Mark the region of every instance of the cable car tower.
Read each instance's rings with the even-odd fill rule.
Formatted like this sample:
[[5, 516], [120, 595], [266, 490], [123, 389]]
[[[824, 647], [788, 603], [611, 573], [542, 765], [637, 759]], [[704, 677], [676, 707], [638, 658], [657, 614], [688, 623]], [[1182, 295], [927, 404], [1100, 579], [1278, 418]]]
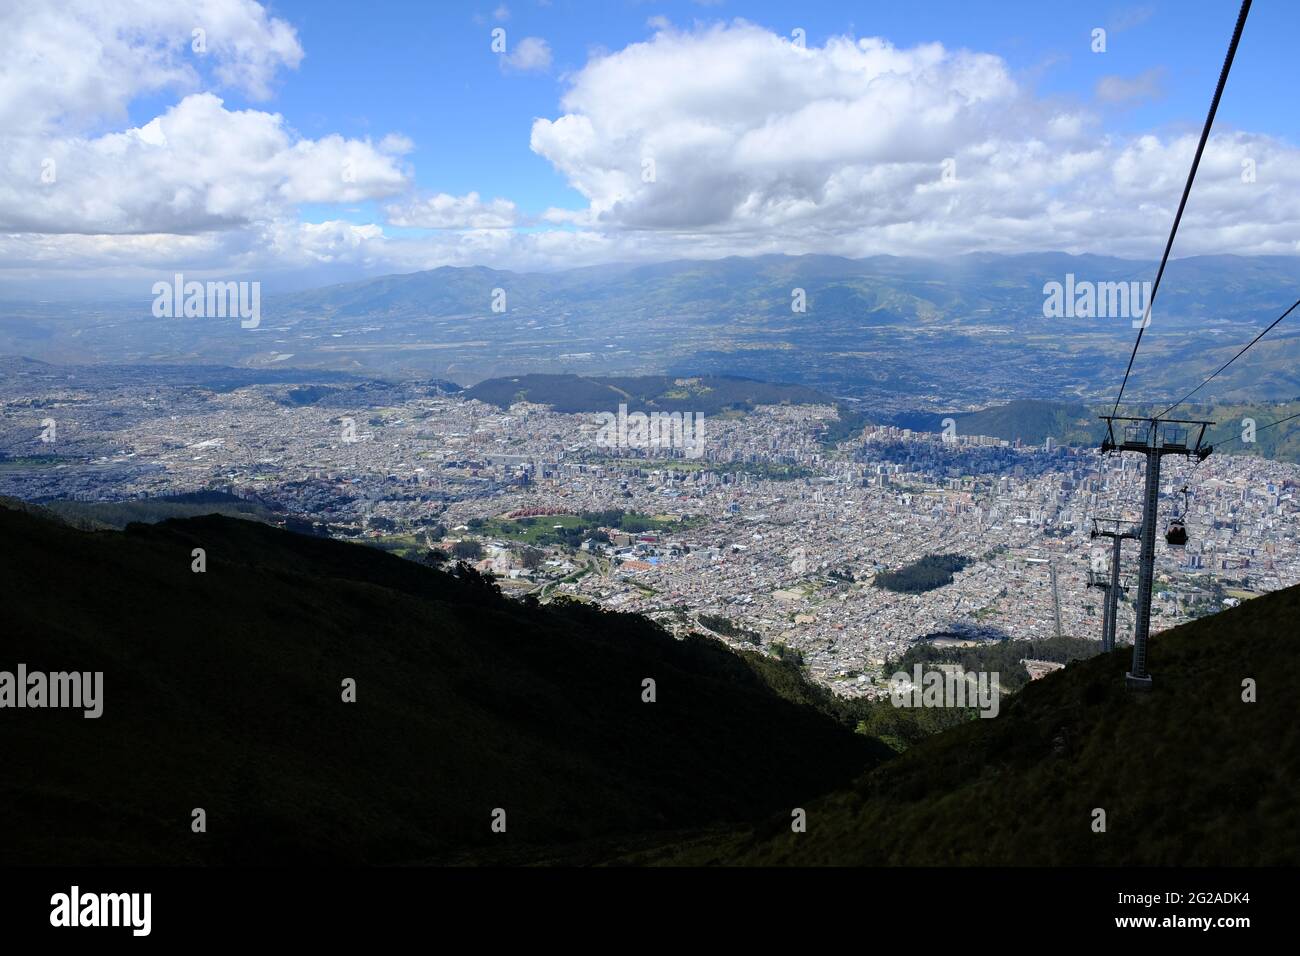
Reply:
[[1052, 590], [1055, 625], [1055, 638], [1062, 638], [1062, 623], [1057, 573], [1056, 567], [1054, 561], [1049, 561], [1049, 572]]
[[[1103, 453], [1115, 451], [1141, 454], [1146, 457], [1146, 465], [1142, 522], [1139, 533], [1141, 546], [1132, 668], [1126, 676], [1126, 685], [1133, 690], [1150, 690], [1151, 679], [1146, 670], [1146, 655], [1150, 621], [1161, 458], [1171, 454], [1203, 460], [1211, 454], [1213, 447], [1203, 442], [1206, 428], [1215, 422], [1129, 417], [1111, 415], [1098, 417], [1107, 422], [1107, 435], [1100, 446]], [[1116, 434], [1117, 428], [1122, 432], [1118, 439]]]
[[1112, 539], [1112, 550], [1108, 580], [1101, 572], [1089, 571], [1088, 586], [1101, 588], [1105, 596], [1103, 619], [1103, 652], [1114, 650], [1118, 600], [1120, 593], [1127, 590], [1128, 582], [1120, 582], [1121, 547], [1124, 540], [1139, 540], [1140, 531], [1121, 518], [1093, 518], [1092, 539], [1107, 537]]

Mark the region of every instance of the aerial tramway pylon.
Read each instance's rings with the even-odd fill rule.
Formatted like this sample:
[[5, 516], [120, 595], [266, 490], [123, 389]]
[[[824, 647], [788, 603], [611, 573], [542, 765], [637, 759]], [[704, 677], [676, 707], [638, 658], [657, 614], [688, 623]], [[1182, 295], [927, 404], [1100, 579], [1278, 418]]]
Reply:
[[[1129, 417], [1109, 415], [1099, 417], [1107, 422], [1107, 435], [1100, 446], [1103, 453], [1115, 451], [1139, 453], [1146, 457], [1146, 466], [1142, 522], [1139, 533], [1141, 546], [1132, 668], [1126, 676], [1126, 685], [1133, 690], [1148, 690], [1151, 686], [1151, 678], [1146, 669], [1147, 646], [1149, 634], [1159, 490], [1160, 465], [1164, 455], [1175, 454], [1203, 460], [1211, 454], [1213, 448], [1203, 442], [1206, 428], [1215, 422]], [[1116, 436], [1117, 423], [1123, 434]]]
[[1105, 598], [1103, 620], [1103, 652], [1110, 652], [1115, 646], [1115, 639], [1118, 601], [1121, 592], [1127, 590], [1127, 585], [1121, 583], [1120, 569], [1121, 565], [1121, 549], [1123, 541], [1129, 539], [1137, 540], [1140, 536], [1139, 531], [1130, 525], [1126, 528], [1122, 526], [1130, 523], [1118, 518], [1093, 518], [1091, 538], [1106, 537], [1113, 539], [1109, 575], [1105, 576], [1098, 572], [1089, 572], [1088, 586], [1102, 588]]

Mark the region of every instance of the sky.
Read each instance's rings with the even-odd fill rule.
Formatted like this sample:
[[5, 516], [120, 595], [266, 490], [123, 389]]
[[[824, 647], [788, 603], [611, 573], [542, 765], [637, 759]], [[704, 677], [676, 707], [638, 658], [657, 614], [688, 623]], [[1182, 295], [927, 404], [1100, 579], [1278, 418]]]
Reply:
[[[196, 277], [261, 278], [275, 290], [450, 264], [538, 271], [611, 262], [767, 254], [921, 255], [1058, 250], [1157, 259], [1167, 233], [1239, 7], [1236, 0], [1118, 3], [914, 0], [904, 3], [591, 0], [515, 0], [505, 3], [306, 0], [2, 0], [0, 14], [0, 280], [10, 290], [132, 283], [179, 271]], [[1254, 5], [1174, 254], [1300, 254], [1300, 111], [1293, 105], [1300, 64], [1286, 45], [1300, 32], [1300, 3], [1261, 0]]]

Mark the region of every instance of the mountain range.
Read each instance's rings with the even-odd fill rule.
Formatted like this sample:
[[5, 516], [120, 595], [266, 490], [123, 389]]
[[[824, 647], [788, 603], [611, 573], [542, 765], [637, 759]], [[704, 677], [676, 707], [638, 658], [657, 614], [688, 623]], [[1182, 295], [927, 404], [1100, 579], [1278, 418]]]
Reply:
[[[1154, 263], [1091, 255], [1042, 253], [1008, 256], [977, 254], [940, 260], [893, 257], [776, 256], [592, 267], [543, 274], [446, 267], [266, 297], [257, 329], [226, 319], [154, 319], [143, 293], [137, 310], [113, 304], [8, 303], [0, 311], [0, 352], [55, 361], [212, 363], [255, 368], [282, 366], [335, 370], [391, 378], [441, 378], [468, 385], [486, 378], [534, 373], [598, 375], [734, 375], [801, 384], [894, 411], [925, 405], [962, 408], [1010, 398], [1094, 400], [1114, 392], [1135, 338], [1132, 318], [1046, 318], [1048, 283], [1142, 282], [1154, 278]], [[1207, 256], [1173, 260], [1166, 272], [1130, 388], [1137, 402], [1173, 398], [1220, 364], [1293, 301], [1300, 284], [1300, 257]], [[1219, 400], [1290, 399], [1300, 394], [1300, 332], [1284, 324], [1214, 383], [1203, 397]]]

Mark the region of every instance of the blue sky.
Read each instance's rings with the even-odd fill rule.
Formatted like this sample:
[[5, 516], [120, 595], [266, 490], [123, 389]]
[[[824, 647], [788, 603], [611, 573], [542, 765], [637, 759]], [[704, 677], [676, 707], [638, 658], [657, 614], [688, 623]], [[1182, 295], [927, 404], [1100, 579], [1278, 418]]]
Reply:
[[[919, 0], [903, 3], [587, 0], [509, 0], [493, 3], [327, 0], [136, 0], [17, 0], [0, 18], [0, 136], [11, 187], [0, 191], [0, 276], [18, 279], [114, 276], [181, 267], [224, 275], [258, 269], [304, 282], [454, 264], [537, 270], [610, 261], [787, 253], [943, 255], [1052, 249], [1151, 258], [1159, 253], [1236, 17], [1236, 0], [1129, 3]], [[1300, 254], [1300, 113], [1292, 104], [1300, 69], [1289, 45], [1300, 32], [1300, 4], [1263, 0], [1253, 9], [1175, 253]], [[506, 57], [492, 51], [492, 30], [505, 30]], [[189, 35], [201, 25], [208, 47], [196, 53]], [[1106, 30], [1106, 52], [1092, 52], [1095, 28]]]
[[[528, 132], [534, 118], [557, 116], [566, 73], [579, 69], [595, 49], [617, 50], [650, 37], [649, 19], [660, 15], [685, 28], [697, 21], [743, 18], [783, 34], [802, 26], [810, 45], [820, 45], [831, 35], [882, 36], [903, 47], [931, 41], [999, 54], [1028, 83], [1044, 94], [1095, 102], [1095, 85], [1105, 75], [1133, 76], [1155, 67], [1165, 70], [1157, 97], [1106, 109], [1107, 128], [1129, 132], [1202, 123], [1239, 5], [1233, 0], [1199, 0], [1129, 5], [1083, 2], [915, 0], [906, 3], [778, 2], [659, 3], [612, 0], [525, 0], [502, 4], [393, 2], [360, 4], [346, 0], [289, 0], [270, 7], [295, 25], [307, 55], [297, 72], [284, 78], [273, 104], [307, 136], [333, 131], [360, 137], [399, 130], [415, 141], [416, 182], [427, 189], [458, 194], [470, 191], [509, 196], [528, 212], [582, 202], [560, 174], [528, 149]], [[1300, 3], [1257, 3], [1219, 117], [1219, 127], [1238, 126], [1299, 141], [1300, 110], [1286, 108], [1278, 83], [1300, 80], [1291, 43], [1300, 33]], [[503, 74], [490, 51], [490, 30], [497, 25], [518, 36], [541, 35], [552, 47], [555, 68], [543, 74]], [[1106, 53], [1090, 52], [1092, 28], [1108, 29]], [[508, 19], [494, 20], [493, 10], [508, 8]]]

